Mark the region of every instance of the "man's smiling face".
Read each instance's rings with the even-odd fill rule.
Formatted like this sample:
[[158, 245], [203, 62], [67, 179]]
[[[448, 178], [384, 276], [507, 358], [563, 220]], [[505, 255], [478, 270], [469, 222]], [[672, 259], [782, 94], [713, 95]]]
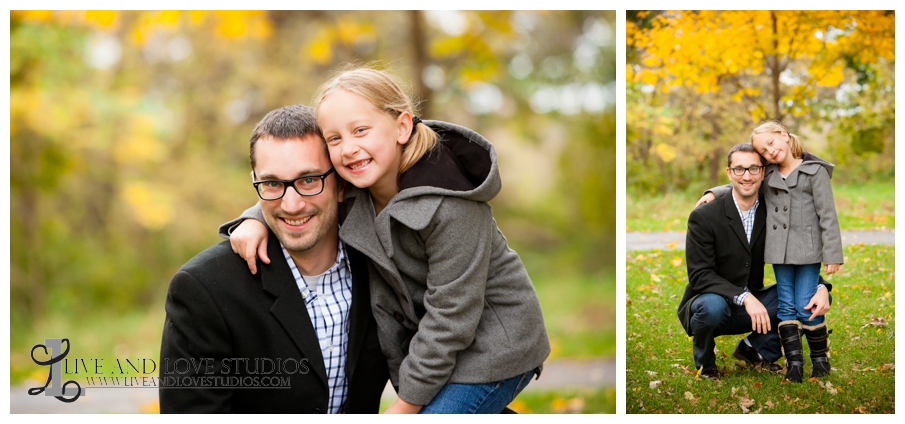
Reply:
[[728, 176], [737, 200], [752, 199], [758, 195], [758, 191], [764, 177], [765, 173], [763, 169], [756, 175], [751, 175], [750, 171], [744, 173], [740, 176], [735, 175], [731, 168], [748, 168], [762, 165], [761, 157], [758, 153], [738, 151], [732, 154], [730, 166], [726, 170]]
[[[287, 187], [283, 198], [275, 200], [259, 200], [265, 221], [289, 253], [302, 253], [314, 248], [327, 248], [336, 249], [336, 239], [338, 224], [338, 203], [342, 198], [343, 192], [336, 175], [331, 173], [324, 181], [324, 189], [320, 194], [312, 196], [302, 196], [292, 187]], [[255, 146], [255, 176], [258, 181], [269, 180], [290, 180], [309, 175], [323, 175], [331, 169], [330, 161], [325, 153], [322, 140], [317, 135], [309, 135], [302, 138], [280, 140], [270, 136], [261, 137]]]

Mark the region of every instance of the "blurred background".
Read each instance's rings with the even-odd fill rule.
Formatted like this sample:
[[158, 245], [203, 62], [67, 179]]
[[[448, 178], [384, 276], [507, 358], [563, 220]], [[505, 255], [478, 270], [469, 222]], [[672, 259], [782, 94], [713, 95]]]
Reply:
[[804, 149], [837, 165], [833, 182], [842, 229], [894, 229], [894, 65], [895, 11], [836, 11], [627, 11], [626, 166], [628, 231], [684, 231], [688, 212], [705, 189], [729, 182], [725, 174], [726, 153], [734, 144], [745, 142], [756, 123], [766, 118], [779, 119], [791, 132], [800, 135]]
[[[549, 361], [597, 361], [615, 357], [615, 13], [611, 11], [360, 12], [300, 11], [11, 11], [10, 16], [10, 235], [10, 363], [12, 385], [46, 379], [46, 371], [31, 362], [30, 349], [48, 337], [70, 337], [75, 358], [158, 358], [167, 283], [179, 267], [197, 253], [220, 240], [216, 228], [258, 200], [250, 183], [247, 141], [254, 124], [270, 110], [289, 104], [310, 103], [316, 88], [346, 62], [375, 63], [411, 83], [410, 91], [420, 102], [419, 117], [463, 124], [490, 139], [499, 152], [503, 192], [492, 202], [495, 218], [513, 248], [521, 255], [539, 292], [554, 350]], [[615, 412], [615, 388], [602, 387], [589, 391], [555, 391], [528, 396], [520, 412]]]

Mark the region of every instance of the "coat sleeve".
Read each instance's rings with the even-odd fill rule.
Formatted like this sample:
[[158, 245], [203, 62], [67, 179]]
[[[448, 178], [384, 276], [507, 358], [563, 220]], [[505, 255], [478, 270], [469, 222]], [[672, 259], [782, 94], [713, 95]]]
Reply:
[[237, 218], [221, 225], [218, 230], [219, 235], [223, 238], [228, 240], [232, 232], [246, 219], [254, 219], [264, 224], [264, 226], [269, 228], [265, 222], [260, 204], [256, 203], [255, 205], [247, 209]]
[[[159, 397], [161, 413], [231, 413], [232, 389], [208, 388], [218, 385], [212, 377], [229, 374], [222, 369], [222, 359], [232, 357], [230, 335], [222, 316], [210, 295], [197, 278], [184, 270], [180, 270], [171, 281], [165, 305], [166, 315], [160, 351], [160, 380]], [[189, 387], [182, 390], [173, 386]], [[184, 364], [201, 364], [196, 367]]]
[[408, 354], [401, 364], [399, 375], [399, 398], [419, 406], [428, 404], [446, 383], [456, 364], [456, 354], [472, 344], [483, 311], [485, 292], [491, 253], [493, 220], [490, 206], [485, 203], [449, 197], [445, 198], [437, 210], [431, 223], [419, 232], [424, 240], [426, 258], [428, 262], [428, 272], [424, 297], [425, 312], [411, 341]]
[[726, 185], [715, 187], [705, 190], [704, 194], [711, 193], [717, 198], [720, 198], [725, 195], [731, 192], [731, 184], [726, 184]]
[[735, 285], [719, 274], [716, 261], [716, 247], [714, 230], [700, 209], [695, 209], [689, 216], [686, 235], [686, 260], [689, 283], [695, 293], [714, 293], [722, 296], [732, 303], [734, 297], [744, 292], [744, 288]]
[[818, 222], [821, 234], [823, 250], [822, 255], [824, 264], [844, 264], [843, 259], [840, 228], [834, 202], [834, 197], [830, 180], [829, 174], [823, 167], [819, 167], [811, 180], [812, 193], [814, 202], [818, 217]]

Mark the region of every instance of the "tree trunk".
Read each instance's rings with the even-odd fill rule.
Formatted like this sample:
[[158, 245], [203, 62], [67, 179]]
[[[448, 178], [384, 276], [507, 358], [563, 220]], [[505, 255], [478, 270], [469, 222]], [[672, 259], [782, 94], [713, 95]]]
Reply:
[[426, 35], [424, 29], [423, 12], [416, 10], [410, 11], [412, 24], [410, 37], [413, 55], [414, 73], [414, 79], [417, 85], [414, 95], [421, 100], [419, 109], [421, 116], [425, 119], [432, 119], [433, 115], [432, 110], [432, 90], [424, 83], [424, 71], [427, 66], [428, 58], [426, 52], [425, 43]]
[[773, 92], [773, 106], [774, 108], [773, 119], [781, 120], [782, 116], [781, 111], [781, 104], [780, 75], [781, 71], [780, 66], [780, 61], [778, 55], [778, 26], [776, 12], [771, 11], [771, 15], [773, 36], [773, 54], [770, 56], [769, 65], [771, 69], [771, 76]]

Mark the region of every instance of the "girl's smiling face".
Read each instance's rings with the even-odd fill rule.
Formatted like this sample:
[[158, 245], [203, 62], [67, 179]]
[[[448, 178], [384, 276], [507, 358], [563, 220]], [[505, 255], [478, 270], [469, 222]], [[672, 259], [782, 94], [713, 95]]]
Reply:
[[762, 155], [769, 163], [778, 164], [784, 163], [788, 160], [794, 160], [794, 157], [790, 154], [789, 143], [789, 135], [785, 130], [778, 132], [764, 132], [755, 134], [752, 138], [752, 144], [756, 151]]
[[336, 170], [345, 180], [359, 188], [370, 188], [372, 192], [386, 193], [389, 189], [394, 195], [398, 190], [398, 178], [403, 145], [408, 141], [405, 127], [399, 123], [410, 113], [404, 112], [395, 118], [390, 114], [379, 109], [363, 97], [347, 90], [337, 89], [325, 97], [318, 107], [317, 118], [329, 151], [331, 160]]

